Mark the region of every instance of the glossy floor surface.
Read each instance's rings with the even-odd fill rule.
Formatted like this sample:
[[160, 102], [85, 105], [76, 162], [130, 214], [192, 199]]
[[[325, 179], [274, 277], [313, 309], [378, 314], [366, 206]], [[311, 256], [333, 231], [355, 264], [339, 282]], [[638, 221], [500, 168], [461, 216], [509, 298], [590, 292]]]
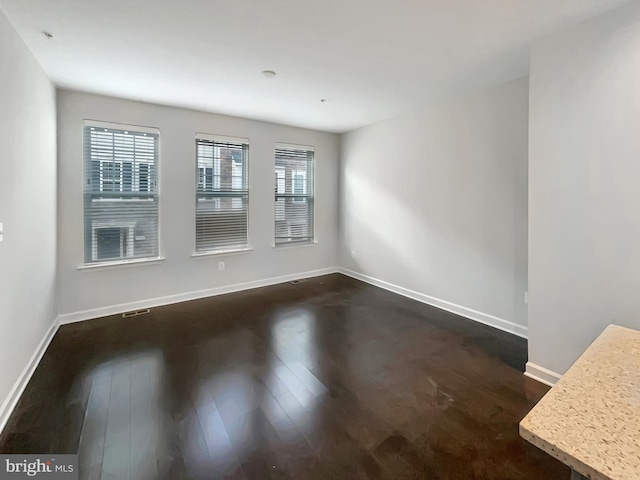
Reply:
[[527, 343], [519, 338], [337, 274], [312, 279], [296, 285], [287, 284], [157, 308], [147, 315], [133, 318], [110, 317], [60, 328], [0, 438], [1, 453], [79, 453], [81, 479], [460, 479], [568, 479], [569, 470], [518, 437], [517, 423], [548, 389], [523, 375]]

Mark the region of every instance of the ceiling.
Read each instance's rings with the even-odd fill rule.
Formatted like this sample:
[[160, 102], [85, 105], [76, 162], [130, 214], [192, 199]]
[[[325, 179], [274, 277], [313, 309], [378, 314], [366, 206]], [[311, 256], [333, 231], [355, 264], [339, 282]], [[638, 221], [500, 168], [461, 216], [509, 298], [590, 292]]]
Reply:
[[[333, 132], [343, 132], [393, 116], [413, 108], [527, 75], [530, 42], [631, 1], [627, 0], [107, 0], [0, 0], [0, 5], [54, 83], [65, 88], [245, 117]], [[278, 72], [276, 78], [266, 79], [261, 72], [268, 69]], [[55, 37], [48, 41], [41, 31], [51, 32]]]

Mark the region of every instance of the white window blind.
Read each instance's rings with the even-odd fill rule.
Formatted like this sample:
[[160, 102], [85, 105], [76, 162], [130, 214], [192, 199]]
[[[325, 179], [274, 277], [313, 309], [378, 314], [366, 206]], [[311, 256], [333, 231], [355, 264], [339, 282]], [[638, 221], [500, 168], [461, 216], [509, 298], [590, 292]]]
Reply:
[[202, 134], [196, 134], [196, 183], [196, 252], [214, 251], [219, 250], [224, 251], [244, 248], [248, 247], [248, 204], [249, 200], [248, 169], [249, 145], [246, 139], [213, 136]]
[[159, 256], [158, 235], [158, 152], [159, 130], [136, 127], [113, 126], [94, 122], [84, 122], [84, 196], [85, 264], [120, 261], [144, 258], [155, 258]]
[[275, 151], [275, 244], [280, 245], [298, 242], [311, 242], [314, 238], [314, 151], [313, 147], [300, 146], [283, 144], [277, 144]]

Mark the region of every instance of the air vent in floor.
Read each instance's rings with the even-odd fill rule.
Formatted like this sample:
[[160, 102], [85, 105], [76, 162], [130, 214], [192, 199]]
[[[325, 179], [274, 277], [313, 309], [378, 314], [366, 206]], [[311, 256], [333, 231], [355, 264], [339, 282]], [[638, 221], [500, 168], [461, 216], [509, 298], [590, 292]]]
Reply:
[[122, 318], [127, 318], [142, 315], [148, 314], [150, 311], [150, 309], [145, 309], [127, 312], [122, 314]]

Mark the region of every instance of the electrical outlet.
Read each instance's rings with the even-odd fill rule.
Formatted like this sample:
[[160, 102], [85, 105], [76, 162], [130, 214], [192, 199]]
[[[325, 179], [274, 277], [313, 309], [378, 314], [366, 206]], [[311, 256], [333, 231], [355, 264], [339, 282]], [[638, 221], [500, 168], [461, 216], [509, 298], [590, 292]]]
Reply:
[[225, 262], [222, 261], [218, 263], [218, 270], [220, 271], [224, 271], [225, 269]]

